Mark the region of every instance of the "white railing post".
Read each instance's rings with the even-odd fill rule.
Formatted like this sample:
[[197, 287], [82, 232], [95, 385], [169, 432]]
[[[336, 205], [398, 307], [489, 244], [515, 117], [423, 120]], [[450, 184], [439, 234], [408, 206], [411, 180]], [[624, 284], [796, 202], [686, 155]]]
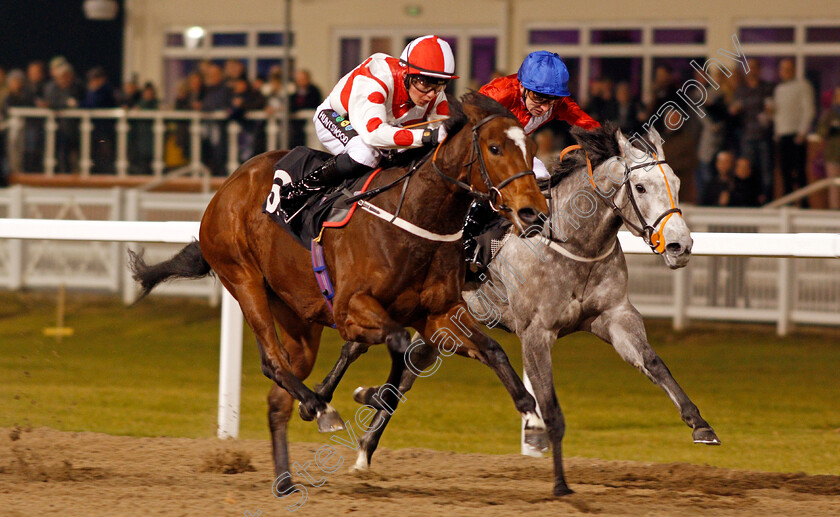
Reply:
[[152, 131], [153, 133], [153, 154], [152, 167], [154, 178], [162, 178], [165, 165], [164, 157], [165, 141], [165, 126], [161, 112], [157, 112], [154, 118]]
[[266, 150], [269, 151], [277, 150], [278, 146], [279, 126], [277, 118], [273, 113], [267, 117], [266, 124]]
[[80, 135], [80, 152], [79, 165], [82, 178], [83, 177], [88, 177], [90, 174], [92, 164], [91, 153], [91, 134], [93, 127], [90, 114], [88, 113], [83, 113], [80, 117], [80, 123], [79, 127]]
[[200, 113], [196, 112], [193, 112], [189, 128], [190, 138], [190, 164], [194, 174], [200, 174], [203, 166], [201, 158], [201, 139], [202, 127]]
[[116, 128], [116, 150], [115, 167], [117, 176], [122, 178], [126, 176], [129, 170], [128, 147], [129, 124], [127, 117], [127, 111], [121, 109], [121, 116], [117, 119]]
[[[9, 288], [12, 290], [19, 290], [23, 285], [23, 256], [24, 250], [22, 241], [18, 239], [13, 239], [9, 241]], [[23, 205], [23, 187], [20, 185], [16, 185], [9, 188], [10, 200], [8, 215], [9, 218], [22, 218], [24, 214]]]
[[18, 172], [22, 170], [24, 148], [23, 147], [24, 142], [21, 138], [23, 125], [23, 121], [19, 115], [11, 115], [8, 121], [6, 149], [8, 160], [8, 165], [10, 172]]
[[[122, 287], [123, 303], [129, 305], [134, 302], [139, 290], [127, 265], [128, 256], [127, 250], [133, 248], [137, 248], [137, 242], [129, 242], [125, 244], [122, 256], [121, 264], [123, 264], [123, 283]], [[137, 221], [139, 217], [139, 191], [136, 189], [128, 189], [125, 193], [125, 201], [123, 215], [123, 219], [127, 221]]]
[[241, 385], [243, 317], [238, 303], [228, 291], [224, 290], [222, 302], [221, 336], [220, 341], [220, 373], [218, 411], [218, 425], [217, 436], [222, 439], [238, 437], [239, 431], [240, 396]]
[[689, 272], [687, 268], [682, 268], [674, 272], [674, 303], [673, 326], [674, 330], [680, 331], [685, 329], [687, 325], [687, 306], [691, 288]]
[[55, 169], [57, 164], [56, 153], [56, 132], [58, 128], [55, 112], [51, 110], [46, 118], [44, 126], [45, 135], [44, 156], [44, 169], [45, 175], [49, 177], [54, 175]]
[[228, 141], [227, 174], [230, 175], [239, 167], [239, 145], [238, 138], [241, 131], [241, 127], [236, 121], [229, 121], [226, 126]]
[[[780, 269], [778, 279], [778, 309], [777, 332], [778, 336], [786, 336], [790, 330], [791, 314], [793, 303], [794, 290], [793, 287], [793, 261], [789, 258], [778, 258]], [[791, 209], [783, 206], [780, 210], [780, 232], [788, 234], [791, 230]]]

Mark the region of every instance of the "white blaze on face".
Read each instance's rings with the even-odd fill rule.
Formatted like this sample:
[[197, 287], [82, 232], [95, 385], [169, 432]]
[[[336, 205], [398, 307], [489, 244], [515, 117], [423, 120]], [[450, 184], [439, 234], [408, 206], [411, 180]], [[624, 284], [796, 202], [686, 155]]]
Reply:
[[526, 137], [525, 133], [523, 129], [519, 127], [510, 127], [504, 132], [522, 151], [525, 162], [528, 163], [527, 154]]

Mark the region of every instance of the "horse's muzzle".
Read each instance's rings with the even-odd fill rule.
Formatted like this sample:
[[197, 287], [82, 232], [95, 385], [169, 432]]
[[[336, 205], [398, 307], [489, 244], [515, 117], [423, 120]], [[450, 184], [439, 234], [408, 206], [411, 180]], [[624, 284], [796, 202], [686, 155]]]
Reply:
[[538, 222], [539, 218], [539, 212], [535, 209], [530, 207], [526, 207], [518, 210], [517, 215], [526, 227], [534, 224]]

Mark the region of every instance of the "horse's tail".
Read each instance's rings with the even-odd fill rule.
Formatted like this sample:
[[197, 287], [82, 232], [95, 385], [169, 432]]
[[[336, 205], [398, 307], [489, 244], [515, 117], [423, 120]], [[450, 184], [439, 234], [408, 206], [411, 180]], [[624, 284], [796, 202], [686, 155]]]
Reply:
[[129, 267], [135, 280], [141, 284], [143, 290], [137, 300], [141, 300], [155, 287], [162, 282], [174, 278], [201, 278], [211, 273], [211, 267], [203, 256], [198, 241], [193, 241], [168, 260], [154, 265], [147, 265], [143, 257], [143, 249], [138, 254], [128, 249], [129, 259]]

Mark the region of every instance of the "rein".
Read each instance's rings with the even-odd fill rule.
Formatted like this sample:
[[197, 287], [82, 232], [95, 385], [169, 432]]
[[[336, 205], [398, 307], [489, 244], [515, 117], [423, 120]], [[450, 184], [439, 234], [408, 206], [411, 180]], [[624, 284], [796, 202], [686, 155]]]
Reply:
[[[519, 178], [535, 174], [533, 170], [527, 170], [519, 172], [507, 178], [495, 185], [489, 175], [480, 146], [478, 132], [480, 128], [488, 122], [503, 115], [491, 114], [473, 125], [470, 157], [469, 161], [464, 165], [468, 167], [468, 183], [447, 175], [440, 170], [436, 164], [437, 154], [442, 145], [443, 141], [437, 147], [432, 158], [433, 169], [444, 179], [467, 191], [470, 196], [479, 200], [486, 201], [495, 212], [510, 211], [510, 207], [502, 203], [503, 199], [501, 190], [513, 181]], [[489, 192], [485, 193], [476, 190], [471, 184], [472, 167], [478, 161], [480, 174]]]
[[[674, 199], [662, 165], [666, 161], [657, 159], [655, 152], [653, 161], [631, 166], [624, 159], [623, 163], [625, 168], [624, 180], [619, 188], [625, 187], [632, 206], [638, 219], [638, 224], [632, 221], [622, 213], [621, 209], [615, 204], [613, 197], [607, 198], [601, 196], [615, 214], [623, 220], [625, 224], [640, 234], [645, 242], [655, 254], [662, 254], [666, 248], [662, 234], [665, 225], [673, 214], [682, 214], [681, 210], [675, 206]], [[630, 172], [640, 168], [647, 167], [653, 165], [657, 165], [662, 173], [666, 186], [671, 207], [658, 216], [652, 225], [648, 223], [639, 208], [630, 184]], [[584, 150], [587, 166], [588, 178], [591, 185], [598, 191], [600, 191], [594, 181], [594, 176], [591, 162], [588, 155]], [[581, 145], [571, 145], [562, 151], [559, 159], [562, 160], [569, 152], [582, 149]], [[661, 223], [660, 230], [655, 229]], [[549, 185], [549, 195], [552, 190]]]

